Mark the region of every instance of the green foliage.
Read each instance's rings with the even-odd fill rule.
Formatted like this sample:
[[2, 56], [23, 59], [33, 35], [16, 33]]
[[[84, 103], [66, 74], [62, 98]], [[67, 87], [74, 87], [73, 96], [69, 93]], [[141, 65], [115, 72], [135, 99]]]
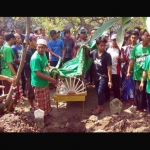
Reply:
[[145, 27], [150, 34], [150, 17], [142, 17], [143, 22]]
[[121, 49], [124, 39], [124, 30], [122, 24], [121, 27], [118, 29], [116, 41], [119, 48]]
[[[110, 20], [111, 23], [112, 19], [116, 20], [117, 17], [31, 17], [32, 23], [31, 27], [34, 29], [34, 28], [39, 27], [45, 27], [46, 31], [46, 34], [48, 34], [50, 30], [55, 29], [59, 30], [63, 30], [64, 26], [68, 27], [71, 31], [74, 36], [76, 36], [81, 27], [85, 27], [87, 31], [88, 34], [90, 34], [90, 30], [93, 28], [97, 28], [102, 27], [105, 23], [106, 22]], [[110, 31], [113, 30], [118, 30], [121, 25], [122, 24], [124, 25], [123, 26], [122, 30], [126, 29], [127, 28], [128, 30], [132, 29], [137, 26], [142, 27], [140, 28], [144, 29], [146, 25], [146, 17], [119, 17], [121, 21], [121, 19], [122, 18], [122, 22], [118, 21], [117, 21], [108, 28]], [[23, 24], [22, 27], [23, 29], [25, 24], [24, 19], [26, 18], [24, 17], [8, 17], [6, 18], [11, 18], [15, 21], [19, 21], [20, 25]], [[5, 17], [0, 17], [0, 19], [3, 23], [4, 22], [3, 19]], [[106, 24], [107, 26], [109, 25], [107, 24]], [[145, 18], [144, 20], [142, 19]]]
[[122, 24], [124, 25], [131, 21], [131, 18], [133, 17], [122, 17]]
[[107, 30], [121, 18], [114, 18], [110, 20], [105, 23], [97, 30], [92, 38], [92, 41], [96, 39], [98, 37], [105, 31]]

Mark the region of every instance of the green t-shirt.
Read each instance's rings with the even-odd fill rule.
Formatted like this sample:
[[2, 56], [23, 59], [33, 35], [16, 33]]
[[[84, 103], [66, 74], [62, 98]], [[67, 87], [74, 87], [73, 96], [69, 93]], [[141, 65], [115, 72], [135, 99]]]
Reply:
[[35, 51], [31, 58], [30, 62], [31, 72], [31, 85], [37, 87], [43, 87], [48, 86], [49, 83], [50, 82], [41, 78], [36, 75], [35, 71], [39, 71], [44, 74], [46, 75], [47, 74], [46, 70], [47, 64], [48, 66], [48, 61], [46, 56], [44, 53], [44, 56], [41, 56], [40, 53], [39, 55], [37, 51]]
[[1, 70], [2, 68], [1, 74], [9, 77], [13, 76], [13, 74], [9, 68], [7, 63], [13, 63], [13, 55], [14, 57], [13, 51], [11, 47], [9, 45], [5, 44], [2, 48], [1, 46], [0, 52]]
[[149, 46], [146, 48], [142, 48], [142, 46], [143, 45], [139, 44], [135, 46], [132, 51], [130, 57], [130, 59], [134, 59], [133, 75], [133, 79], [139, 81], [141, 81], [143, 70], [143, 68], [142, 67], [146, 58], [150, 53], [150, 46]]
[[147, 78], [146, 91], [149, 95], [150, 93], [150, 55], [148, 56], [147, 56], [143, 66], [143, 68], [142, 66], [143, 70], [146, 70], [147, 72]]

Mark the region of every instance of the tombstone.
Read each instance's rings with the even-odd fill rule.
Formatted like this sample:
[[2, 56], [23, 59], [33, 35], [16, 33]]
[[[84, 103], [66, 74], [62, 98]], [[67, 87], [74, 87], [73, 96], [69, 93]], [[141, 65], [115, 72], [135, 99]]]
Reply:
[[111, 114], [116, 114], [116, 113], [120, 114], [123, 106], [122, 102], [117, 98], [113, 99], [110, 103], [110, 108]]
[[44, 127], [44, 111], [40, 109], [34, 111], [35, 122], [37, 127], [42, 128]]

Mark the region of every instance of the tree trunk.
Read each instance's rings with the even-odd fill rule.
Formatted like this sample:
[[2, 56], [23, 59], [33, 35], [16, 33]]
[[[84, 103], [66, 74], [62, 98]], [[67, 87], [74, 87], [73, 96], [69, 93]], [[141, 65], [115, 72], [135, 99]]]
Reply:
[[[25, 45], [23, 45], [23, 50], [22, 57], [18, 70], [16, 80], [16, 84], [18, 84], [20, 79], [22, 70], [24, 66], [24, 62], [26, 57], [26, 54], [27, 44]], [[6, 107], [11, 103], [13, 91], [13, 88], [11, 87], [8, 94], [6, 98], [6, 102], [5, 103], [1, 103], [0, 105], [0, 109], [4, 109], [4, 107]], [[26, 27], [26, 35], [25, 39], [26, 43], [28, 43], [30, 28], [30, 17], [25, 17], [27, 18]]]

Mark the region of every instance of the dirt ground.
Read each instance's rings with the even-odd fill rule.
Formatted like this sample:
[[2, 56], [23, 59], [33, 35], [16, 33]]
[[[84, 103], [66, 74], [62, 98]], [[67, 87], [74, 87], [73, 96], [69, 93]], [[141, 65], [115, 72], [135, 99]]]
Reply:
[[[111, 114], [110, 111], [109, 106], [109, 102], [105, 102], [104, 107], [104, 111], [100, 114], [97, 116], [91, 115], [91, 110], [96, 108], [97, 106], [97, 97], [95, 89], [96, 88], [88, 87], [87, 90], [88, 95], [87, 95], [85, 103], [85, 108], [83, 111], [82, 106], [82, 102], [61, 102], [59, 103], [59, 107], [57, 110], [53, 97], [54, 90], [50, 90], [51, 100], [52, 110], [51, 115], [49, 118], [49, 124], [45, 126], [45, 127], [41, 129], [37, 128], [34, 122], [34, 118], [33, 114], [34, 113], [29, 111], [29, 104], [27, 100], [25, 100], [24, 108], [25, 112], [24, 111], [25, 116], [23, 117], [18, 113], [12, 112], [14, 113], [7, 113], [3, 115], [0, 116], [0, 132], [150, 132], [150, 117], [146, 112], [142, 113], [137, 112], [135, 113], [131, 113], [126, 104], [124, 103], [122, 111], [120, 115]], [[16, 110], [20, 110], [20, 108], [19, 103], [16, 108]]]

